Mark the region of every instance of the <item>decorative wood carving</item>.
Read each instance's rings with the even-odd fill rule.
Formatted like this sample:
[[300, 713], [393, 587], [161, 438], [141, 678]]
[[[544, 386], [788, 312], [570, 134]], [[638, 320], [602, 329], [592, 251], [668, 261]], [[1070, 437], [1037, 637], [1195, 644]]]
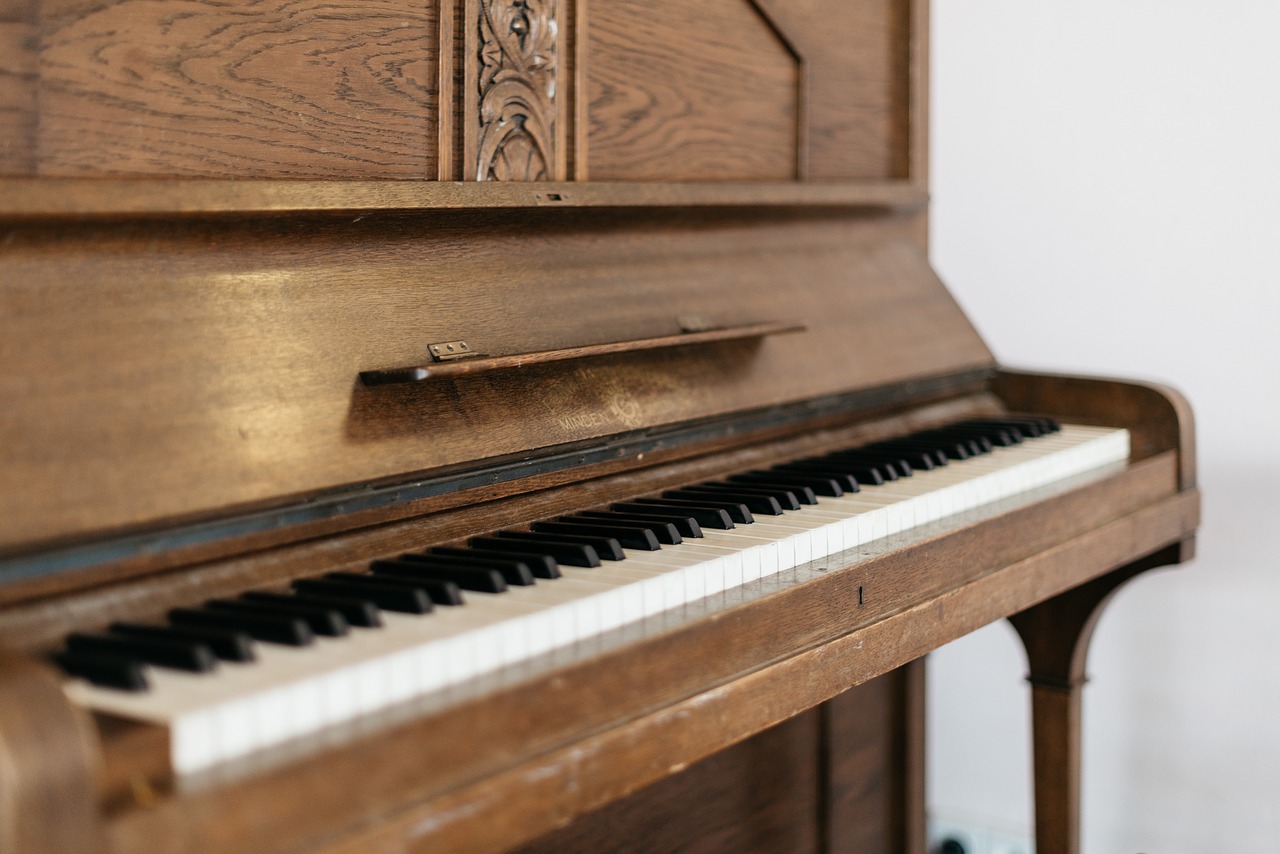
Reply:
[[559, 60], [559, 39], [556, 0], [481, 0], [478, 17], [477, 77], [478, 121], [472, 177], [479, 181], [533, 181], [562, 179], [557, 128]]

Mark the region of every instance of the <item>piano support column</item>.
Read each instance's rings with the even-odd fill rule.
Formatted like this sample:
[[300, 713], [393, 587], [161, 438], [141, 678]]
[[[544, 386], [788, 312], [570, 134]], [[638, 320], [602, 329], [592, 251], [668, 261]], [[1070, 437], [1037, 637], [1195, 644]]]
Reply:
[[85, 713], [70, 706], [62, 692], [59, 677], [49, 666], [12, 655], [0, 655], [0, 851], [37, 852], [44, 854], [91, 854], [102, 850], [103, 833], [97, 807], [98, 759], [100, 752]]
[[1026, 650], [1028, 659], [1028, 679], [1032, 687], [1032, 728], [1036, 851], [1040, 854], [1078, 854], [1080, 845], [1081, 721], [1083, 687], [1087, 679], [1085, 667], [1090, 638], [1106, 603], [1126, 581], [1149, 569], [1189, 560], [1194, 540], [1177, 543], [1009, 617]]

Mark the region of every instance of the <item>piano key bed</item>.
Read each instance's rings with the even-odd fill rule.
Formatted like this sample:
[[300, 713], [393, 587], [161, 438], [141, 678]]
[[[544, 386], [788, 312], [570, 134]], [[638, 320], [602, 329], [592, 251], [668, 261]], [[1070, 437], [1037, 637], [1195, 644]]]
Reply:
[[728, 591], [756, 586], [781, 573], [1078, 476], [1126, 462], [1130, 452], [1128, 431], [1058, 424], [1044, 418], [976, 420], [637, 498], [471, 539], [466, 548], [440, 547], [371, 562], [367, 572], [336, 573], [295, 581], [291, 595], [259, 591], [170, 612], [167, 624], [116, 623], [102, 633], [72, 634], [54, 659], [74, 678], [65, 683], [68, 696], [84, 707], [166, 727], [172, 768], [178, 777], [193, 775], [510, 670]]

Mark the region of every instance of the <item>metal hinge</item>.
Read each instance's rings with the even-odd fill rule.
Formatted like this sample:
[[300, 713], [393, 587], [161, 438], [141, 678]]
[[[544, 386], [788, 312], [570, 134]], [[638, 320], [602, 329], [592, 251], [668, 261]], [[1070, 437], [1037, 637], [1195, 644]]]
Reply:
[[479, 357], [484, 354], [476, 352], [464, 341], [453, 341], [436, 344], [429, 344], [427, 348], [432, 359], [437, 362], [445, 362], [468, 358]]

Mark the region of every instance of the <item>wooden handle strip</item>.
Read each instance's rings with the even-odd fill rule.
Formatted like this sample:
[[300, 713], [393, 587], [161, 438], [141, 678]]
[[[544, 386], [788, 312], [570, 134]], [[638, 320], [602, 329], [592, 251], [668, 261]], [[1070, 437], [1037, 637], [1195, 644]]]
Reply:
[[480, 356], [450, 361], [383, 370], [364, 371], [358, 376], [365, 386], [414, 382], [456, 377], [560, 361], [585, 359], [607, 355], [750, 339], [804, 331], [804, 324], [783, 322], [762, 322], [672, 335], [499, 356]]

